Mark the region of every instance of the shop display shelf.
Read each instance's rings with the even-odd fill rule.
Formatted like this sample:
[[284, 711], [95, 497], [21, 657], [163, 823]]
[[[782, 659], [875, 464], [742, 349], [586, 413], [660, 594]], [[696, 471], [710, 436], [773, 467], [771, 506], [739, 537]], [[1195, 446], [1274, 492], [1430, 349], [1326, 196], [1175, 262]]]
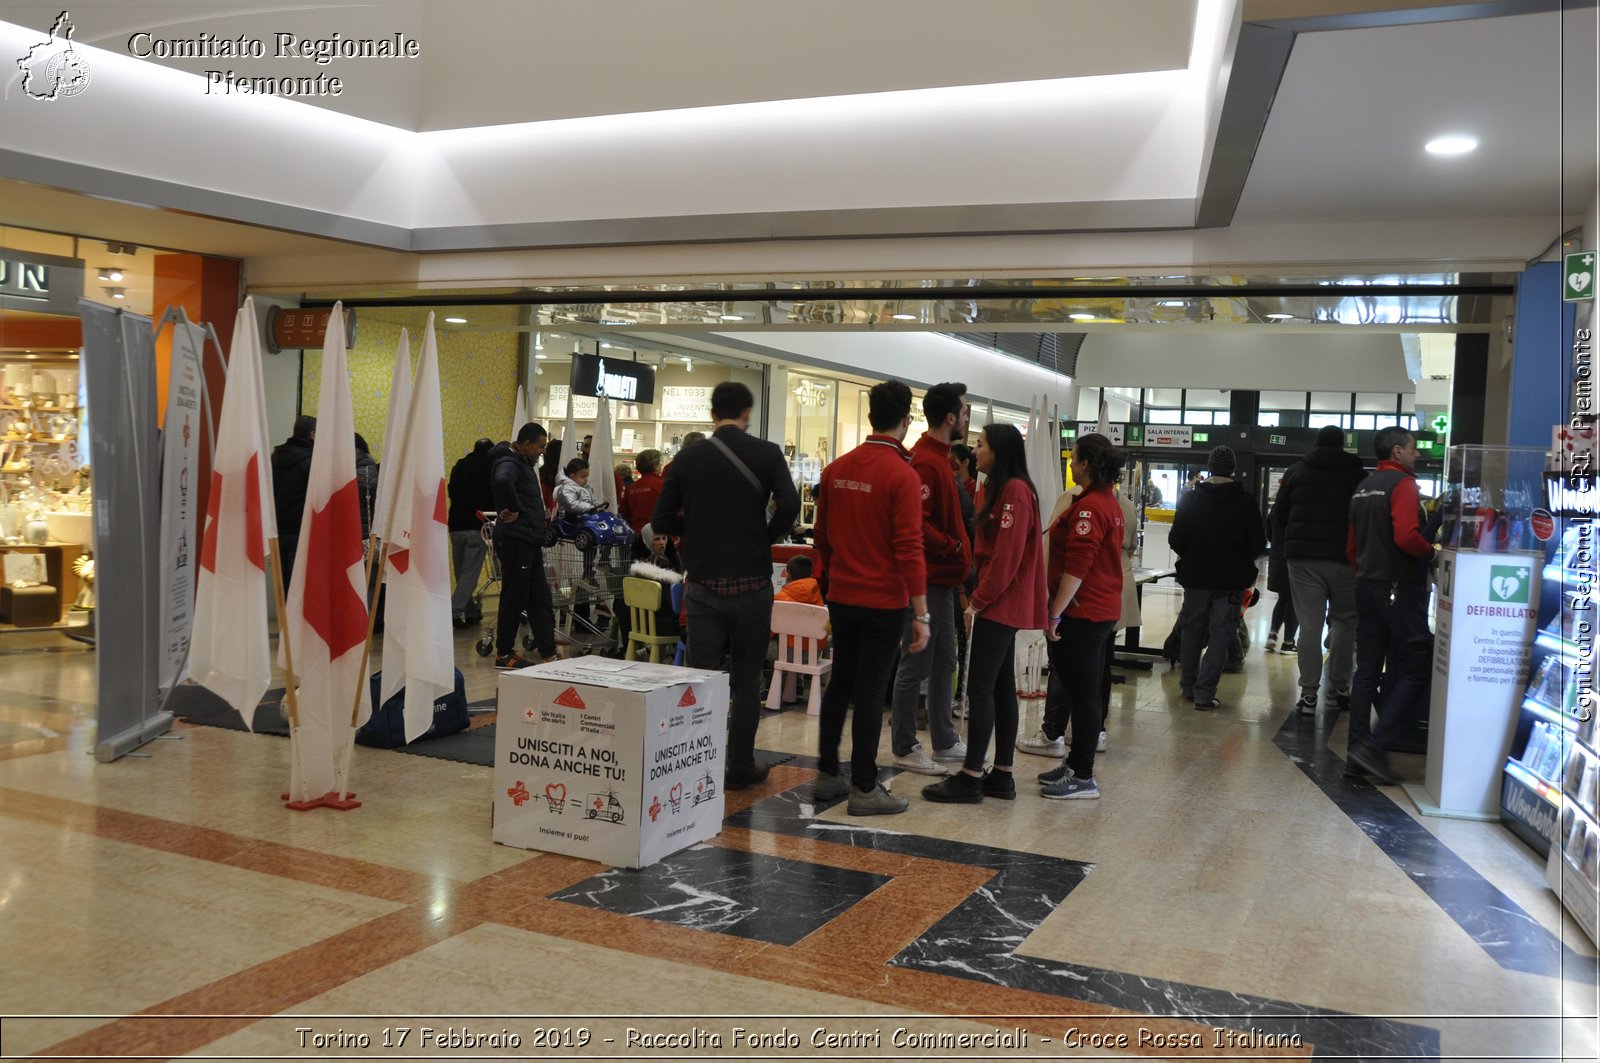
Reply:
[[1563, 792], [1560, 785], [1536, 774], [1513, 757], [1508, 762], [1505, 769], [1506, 773], [1550, 804], [1559, 809], [1563, 806]]
[[1530, 695], [1524, 699], [1523, 707], [1528, 711], [1536, 716], [1560, 726], [1567, 731], [1577, 735], [1580, 721], [1559, 709], [1544, 702]]
[[1535, 646], [1549, 651], [1559, 653], [1565, 663], [1576, 664], [1580, 662], [1581, 649], [1578, 645], [1567, 640], [1558, 634], [1547, 630], [1540, 630], [1535, 638]]
[[1600, 831], [1600, 817], [1594, 809], [1590, 809], [1581, 799], [1569, 792], [1563, 792], [1563, 808], [1571, 807], [1595, 829]]

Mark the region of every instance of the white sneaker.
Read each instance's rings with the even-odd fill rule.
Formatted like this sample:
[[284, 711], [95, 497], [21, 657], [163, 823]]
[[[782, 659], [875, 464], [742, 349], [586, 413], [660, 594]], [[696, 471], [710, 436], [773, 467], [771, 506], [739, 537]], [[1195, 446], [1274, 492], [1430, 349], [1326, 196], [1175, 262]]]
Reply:
[[1016, 747], [1019, 751], [1035, 755], [1057, 758], [1064, 757], [1066, 752], [1064, 738], [1059, 737], [1053, 740], [1046, 737], [1041, 729], [1025, 738], [1018, 740]]
[[934, 761], [961, 763], [965, 760], [967, 749], [966, 744], [958, 740], [954, 745], [946, 749], [935, 749], [933, 756]]
[[894, 766], [916, 773], [933, 776], [942, 776], [948, 774], [948, 768], [936, 762], [919, 746], [912, 749], [908, 754], [895, 757], [893, 761]]
[[1107, 749], [1107, 732], [1102, 730], [1099, 734], [1096, 746], [1096, 752], [1105, 752]]

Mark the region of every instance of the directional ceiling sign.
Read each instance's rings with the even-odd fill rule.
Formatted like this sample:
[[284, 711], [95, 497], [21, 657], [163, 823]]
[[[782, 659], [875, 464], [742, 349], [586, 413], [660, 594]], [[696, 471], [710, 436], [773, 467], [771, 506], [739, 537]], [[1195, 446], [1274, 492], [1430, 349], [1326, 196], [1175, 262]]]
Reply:
[[1596, 252], [1591, 250], [1569, 254], [1564, 257], [1563, 284], [1562, 293], [1564, 301], [1578, 301], [1593, 300], [1595, 295]]

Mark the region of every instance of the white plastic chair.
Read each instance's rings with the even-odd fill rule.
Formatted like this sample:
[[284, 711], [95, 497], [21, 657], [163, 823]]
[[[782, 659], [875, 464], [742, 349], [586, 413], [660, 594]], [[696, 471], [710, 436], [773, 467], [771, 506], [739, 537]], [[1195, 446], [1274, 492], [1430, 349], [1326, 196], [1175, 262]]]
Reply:
[[822, 684], [832, 666], [832, 659], [824, 655], [823, 643], [827, 633], [828, 612], [825, 607], [794, 602], [780, 601], [773, 604], [771, 625], [777, 636], [777, 655], [767, 699], [767, 709], [780, 708], [785, 679], [792, 675], [804, 674], [812, 676], [807, 705], [808, 715], [819, 715]]

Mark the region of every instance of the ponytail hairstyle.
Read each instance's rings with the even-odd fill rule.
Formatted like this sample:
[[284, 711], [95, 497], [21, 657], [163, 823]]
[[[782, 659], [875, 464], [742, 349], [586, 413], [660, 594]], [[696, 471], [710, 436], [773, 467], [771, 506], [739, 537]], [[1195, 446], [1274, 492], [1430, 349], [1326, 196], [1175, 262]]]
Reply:
[[985, 444], [993, 453], [993, 463], [985, 483], [983, 508], [976, 514], [976, 520], [980, 523], [989, 518], [991, 510], [1010, 480], [1021, 479], [1034, 497], [1036, 508], [1038, 504], [1038, 496], [1027, 470], [1025, 445], [1018, 429], [1013, 424], [991, 423], [981, 429]]
[[1094, 482], [1087, 486], [1114, 485], [1120, 481], [1126, 458], [1125, 453], [1113, 445], [1106, 436], [1096, 433], [1091, 433], [1079, 437], [1075, 442], [1074, 451], [1077, 458], [1088, 466]]

